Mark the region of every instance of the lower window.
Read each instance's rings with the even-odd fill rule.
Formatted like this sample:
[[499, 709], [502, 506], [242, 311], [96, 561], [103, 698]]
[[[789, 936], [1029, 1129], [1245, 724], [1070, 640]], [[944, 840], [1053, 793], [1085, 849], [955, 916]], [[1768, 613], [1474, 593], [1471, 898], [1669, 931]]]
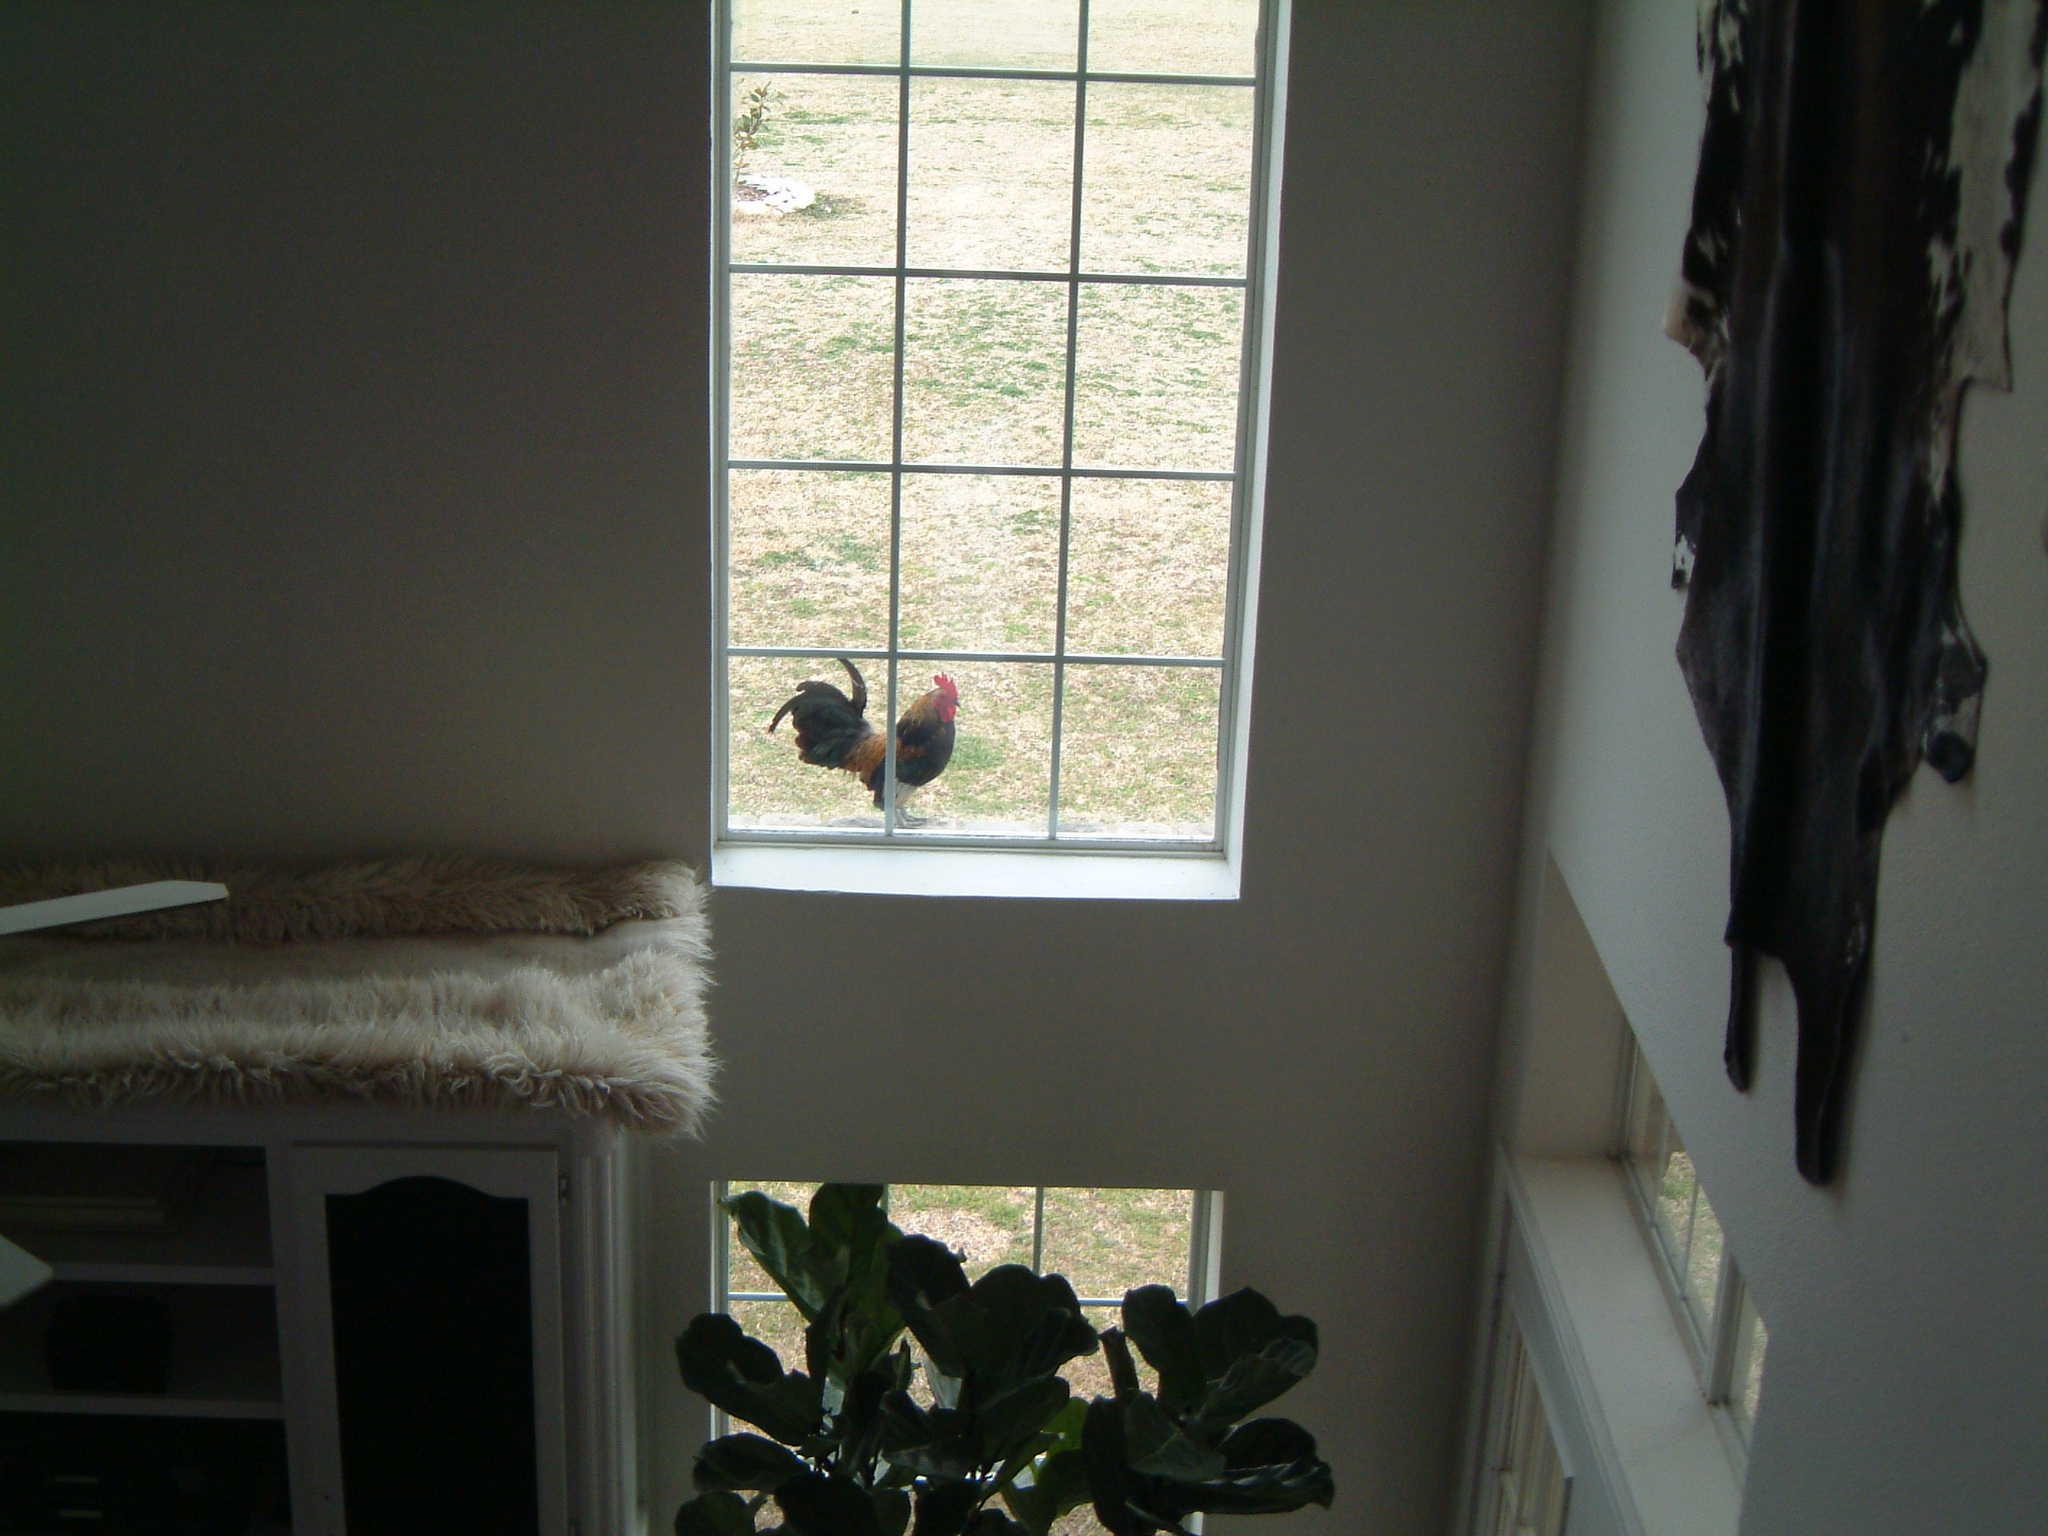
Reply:
[[[889, 1219], [906, 1235], [923, 1234], [962, 1254], [970, 1281], [1003, 1264], [1024, 1264], [1039, 1272], [1064, 1274], [1097, 1331], [1116, 1323], [1124, 1292], [1146, 1284], [1168, 1284], [1192, 1310], [1213, 1298], [1214, 1195], [1182, 1189], [897, 1184], [887, 1187]], [[787, 1368], [803, 1367], [805, 1323], [795, 1307], [734, 1236], [731, 1221], [722, 1221], [717, 1239], [721, 1305], [748, 1334], [775, 1349]], [[1077, 1397], [1088, 1398], [1112, 1391], [1105, 1356], [1097, 1353], [1074, 1360], [1063, 1373]], [[721, 1196], [755, 1190], [800, 1210], [807, 1208], [818, 1183], [733, 1180], [721, 1187]], [[1071, 1512], [1053, 1527], [1055, 1536], [1098, 1536], [1104, 1529], [1084, 1507]], [[735, 1427], [721, 1422], [719, 1434]]]

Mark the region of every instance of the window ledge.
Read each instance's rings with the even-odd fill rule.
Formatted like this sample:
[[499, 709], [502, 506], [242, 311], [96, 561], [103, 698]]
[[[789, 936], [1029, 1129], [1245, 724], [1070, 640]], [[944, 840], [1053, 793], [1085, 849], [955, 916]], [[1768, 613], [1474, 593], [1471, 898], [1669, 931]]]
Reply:
[[1724, 1536], [1738, 1528], [1741, 1485], [1714, 1415], [1699, 1391], [1692, 1362], [1614, 1166], [1604, 1160], [1554, 1160], [1509, 1156], [1506, 1182], [1547, 1313], [1563, 1349], [1574, 1395], [1592, 1432], [1603, 1473], [1617, 1495], [1633, 1506], [1636, 1530]]
[[1059, 850], [781, 846], [753, 843], [721, 843], [714, 848], [711, 864], [713, 887], [909, 896], [1218, 901], [1239, 898], [1238, 865], [1225, 854], [1165, 855], [1140, 852], [1090, 853]]

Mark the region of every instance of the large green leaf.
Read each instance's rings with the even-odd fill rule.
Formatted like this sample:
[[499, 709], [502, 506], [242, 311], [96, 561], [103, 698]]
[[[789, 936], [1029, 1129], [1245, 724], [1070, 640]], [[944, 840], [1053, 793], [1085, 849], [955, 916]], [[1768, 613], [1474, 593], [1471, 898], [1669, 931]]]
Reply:
[[1039, 1276], [1024, 1265], [1004, 1265], [991, 1270], [976, 1282], [969, 1293], [985, 1318], [981, 1369], [1007, 1388], [1054, 1372], [1074, 1358], [1094, 1353], [1098, 1347], [1097, 1333], [1084, 1316], [1070, 1284], [1060, 1275]]
[[1126, 1465], [1142, 1477], [1155, 1477], [1177, 1482], [1201, 1482], [1221, 1475], [1227, 1466], [1221, 1450], [1193, 1441], [1149, 1393], [1121, 1400]]
[[909, 1381], [908, 1352], [886, 1358], [854, 1377], [830, 1417], [827, 1431], [836, 1469], [870, 1483], [891, 1436], [891, 1420], [885, 1404], [902, 1393]]
[[1159, 1403], [1170, 1415], [1186, 1412], [1203, 1397], [1207, 1384], [1193, 1316], [1168, 1285], [1149, 1285], [1126, 1292], [1122, 1306], [1123, 1330], [1159, 1376]]
[[872, 1494], [849, 1478], [812, 1473], [783, 1485], [774, 1496], [792, 1536], [895, 1536], [883, 1526]]
[[[888, 1414], [887, 1457], [892, 1463], [926, 1477], [940, 1480], [989, 1480], [991, 1491], [1053, 1441], [1047, 1429], [1072, 1396], [1067, 1382], [1055, 1377], [1040, 1378], [967, 1409], [919, 1408], [906, 1396], [892, 1397]], [[990, 1480], [983, 1469], [1000, 1469]]]
[[756, 1434], [733, 1434], [709, 1441], [699, 1452], [693, 1466], [693, 1483], [698, 1491], [771, 1491], [810, 1470], [805, 1462], [783, 1446]]
[[674, 1536], [754, 1536], [754, 1521], [747, 1502], [734, 1493], [721, 1491], [704, 1494], [685, 1503], [678, 1510], [673, 1526]]
[[809, 1211], [809, 1229], [814, 1250], [834, 1267], [834, 1278], [843, 1283], [860, 1283], [870, 1271], [877, 1291], [881, 1288], [885, 1272], [883, 1253], [886, 1242], [901, 1235], [888, 1219], [885, 1208], [885, 1185], [824, 1184], [814, 1194]]
[[915, 1518], [911, 1536], [961, 1536], [981, 1499], [981, 1493], [970, 1481], [951, 1480], [919, 1484], [915, 1500]]
[[1036, 1377], [980, 1403], [973, 1413], [975, 1439], [981, 1465], [1006, 1463], [1023, 1452], [1040, 1448], [1045, 1430], [1072, 1397], [1071, 1386], [1059, 1376]]
[[1097, 1349], [1096, 1334], [1083, 1315], [1070, 1285], [1059, 1275], [1041, 1277], [1023, 1265], [1001, 1265], [968, 1286], [958, 1257], [929, 1239], [912, 1236], [890, 1246], [891, 1296], [933, 1367], [946, 1378], [974, 1382], [977, 1395], [985, 1400], [1057, 1371], [1063, 1363]]
[[899, 1453], [933, 1443], [939, 1432], [931, 1422], [930, 1412], [913, 1398], [907, 1389], [900, 1388], [886, 1393], [879, 1405], [880, 1437], [883, 1454], [895, 1459]]
[[1137, 1481], [1126, 1465], [1122, 1415], [1117, 1399], [1099, 1397], [1090, 1403], [1085, 1416], [1082, 1451], [1096, 1520], [1113, 1536], [1149, 1536], [1152, 1526], [1133, 1515], [1129, 1500], [1139, 1491]]
[[[1003, 1490], [1005, 1503], [1031, 1536], [1047, 1536], [1053, 1522], [1070, 1511], [1090, 1502], [1089, 1475], [1077, 1434], [1072, 1446], [1052, 1450], [1033, 1463], [1027, 1478]], [[1075, 1398], [1067, 1406], [1085, 1417], [1086, 1404]]]
[[963, 1527], [962, 1536], [1031, 1536], [1030, 1532], [1022, 1525], [999, 1510], [985, 1507], [974, 1514]]
[[[1192, 1434], [1175, 1439], [1179, 1431], [1148, 1395], [1122, 1400], [1100, 1399], [1091, 1406], [1084, 1447], [1100, 1519], [1120, 1536], [1177, 1528], [1193, 1513], [1264, 1514], [1290, 1511], [1314, 1502], [1328, 1507], [1335, 1493], [1329, 1467], [1316, 1457], [1313, 1438], [1291, 1421], [1269, 1418], [1240, 1426], [1224, 1438], [1221, 1452], [1196, 1446]], [[1127, 1523], [1119, 1526], [1100, 1513], [1107, 1500], [1114, 1499]]]
[[813, 1437], [823, 1424], [821, 1383], [798, 1372], [784, 1372], [773, 1349], [746, 1336], [735, 1320], [722, 1314], [703, 1314], [693, 1319], [675, 1345], [683, 1383], [721, 1408], [787, 1445], [801, 1445]]
[[966, 1342], [955, 1338], [950, 1318], [940, 1319], [941, 1308], [967, 1294], [969, 1287], [961, 1257], [936, 1241], [918, 1234], [890, 1244], [888, 1252], [888, 1295], [935, 1369], [958, 1380], [966, 1375]]
[[890, 1453], [892, 1463], [928, 1479], [952, 1482], [973, 1481], [984, 1464], [976, 1430], [977, 1418], [966, 1411], [935, 1406], [923, 1418], [924, 1437]]
[[909, 1493], [899, 1488], [878, 1488], [872, 1492], [871, 1498], [876, 1514], [877, 1522], [885, 1536], [901, 1536], [908, 1526], [912, 1512], [912, 1500]]
[[836, 1288], [805, 1331], [806, 1366], [809, 1372], [842, 1394], [856, 1376], [875, 1367], [896, 1345], [903, 1331], [903, 1320], [881, 1290], [879, 1262], [871, 1278], [848, 1282]]
[[1282, 1316], [1264, 1296], [1247, 1288], [1204, 1306], [1193, 1317], [1195, 1336], [1207, 1385], [1198, 1413], [1203, 1423], [1217, 1431], [1286, 1392], [1310, 1373], [1317, 1359], [1317, 1329], [1305, 1316]]
[[1073, 1396], [1069, 1387], [1066, 1399], [1040, 1427], [1038, 1432], [1019, 1444], [996, 1471], [997, 1487], [1007, 1491], [1016, 1479], [1043, 1463], [1046, 1458], [1064, 1450], [1079, 1453], [1087, 1401]]
[[758, 1191], [750, 1191], [721, 1200], [721, 1205], [734, 1219], [741, 1242], [798, 1308], [807, 1321], [814, 1319], [829, 1299], [833, 1287], [829, 1276], [819, 1274], [812, 1259], [810, 1232], [801, 1212]]
[[1203, 1305], [1195, 1315], [1197, 1341], [1206, 1379], [1216, 1380], [1235, 1358], [1257, 1349], [1275, 1329], [1281, 1317], [1276, 1307], [1258, 1291], [1246, 1287]]
[[869, 1367], [877, 1357], [892, 1349], [904, 1323], [888, 1296], [887, 1246], [902, 1235], [887, 1217], [883, 1206], [884, 1186], [826, 1184], [817, 1191], [810, 1206], [810, 1229], [814, 1266], [832, 1281], [839, 1301], [835, 1321], [838, 1338], [830, 1375], [841, 1381]]
[[1317, 1448], [1313, 1435], [1294, 1421], [1281, 1418], [1263, 1418], [1239, 1424], [1224, 1437], [1221, 1448], [1227, 1467], [1235, 1474], [1266, 1467], [1287, 1466], [1315, 1459]]
[[1181, 1516], [1196, 1511], [1227, 1514], [1254, 1514], [1285, 1513], [1313, 1503], [1328, 1508], [1334, 1500], [1334, 1480], [1328, 1465], [1318, 1460], [1283, 1468], [1261, 1469], [1191, 1486], [1182, 1493], [1177, 1510]]
[[1334, 1497], [1334, 1480], [1329, 1466], [1318, 1457], [1314, 1437], [1295, 1421], [1277, 1418], [1252, 1420], [1234, 1428], [1225, 1438], [1222, 1446], [1228, 1470], [1200, 1508], [1217, 1512], [1244, 1513], [1282, 1512], [1314, 1503], [1328, 1508]]

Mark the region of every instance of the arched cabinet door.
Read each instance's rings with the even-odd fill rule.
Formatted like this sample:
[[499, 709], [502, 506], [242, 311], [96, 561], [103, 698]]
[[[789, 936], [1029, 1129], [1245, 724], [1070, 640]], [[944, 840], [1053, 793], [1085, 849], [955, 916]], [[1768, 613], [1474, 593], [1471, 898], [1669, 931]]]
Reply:
[[326, 1536], [442, 1536], [451, 1531], [489, 1531], [495, 1536], [558, 1536], [569, 1529], [559, 1162], [554, 1147], [300, 1145], [290, 1148], [288, 1173], [305, 1406], [294, 1451], [304, 1530]]

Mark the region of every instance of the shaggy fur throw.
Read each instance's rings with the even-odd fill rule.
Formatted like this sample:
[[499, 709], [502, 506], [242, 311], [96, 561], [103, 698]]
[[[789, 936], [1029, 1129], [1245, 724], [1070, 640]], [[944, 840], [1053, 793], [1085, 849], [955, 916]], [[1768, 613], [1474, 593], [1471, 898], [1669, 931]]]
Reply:
[[695, 1134], [711, 1096], [712, 1064], [703, 1005], [709, 947], [702, 889], [687, 866], [663, 862], [596, 871], [536, 869], [466, 858], [424, 856], [293, 871], [184, 862], [106, 862], [0, 869], [0, 905], [164, 879], [214, 880], [229, 886], [228, 900], [0, 938], [0, 1094], [100, 1106], [169, 1101], [272, 1105], [356, 1100], [425, 1107], [531, 1108], [594, 1115], [657, 1134]]

